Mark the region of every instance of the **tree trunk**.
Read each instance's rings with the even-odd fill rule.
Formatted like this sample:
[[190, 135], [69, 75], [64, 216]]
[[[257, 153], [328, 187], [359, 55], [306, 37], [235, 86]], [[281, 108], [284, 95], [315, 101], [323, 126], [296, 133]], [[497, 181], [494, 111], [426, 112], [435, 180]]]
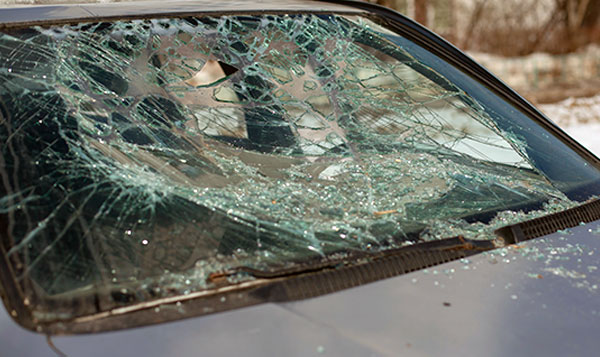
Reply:
[[427, 16], [428, 18], [427, 9], [428, 1], [426, 0], [414, 0], [414, 20], [425, 26], [427, 26]]
[[600, 1], [590, 1], [586, 12], [583, 19], [582, 25], [586, 27], [600, 26]]

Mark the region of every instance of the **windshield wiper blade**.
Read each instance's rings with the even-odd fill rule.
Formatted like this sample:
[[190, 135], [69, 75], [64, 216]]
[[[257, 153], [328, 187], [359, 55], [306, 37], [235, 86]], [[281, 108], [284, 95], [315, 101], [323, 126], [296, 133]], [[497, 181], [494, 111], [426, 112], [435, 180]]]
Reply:
[[[318, 276], [330, 275], [331, 283], [337, 278], [332, 275], [346, 276], [348, 281], [337, 281], [332, 285], [339, 288], [309, 296], [314, 296], [385, 278], [423, 269], [483, 252], [550, 234], [568, 228], [600, 219], [600, 200], [593, 200], [576, 207], [516, 224], [502, 227], [494, 231], [497, 239], [489, 240], [475, 240], [457, 236], [434, 241], [424, 242], [404, 247], [374, 252], [349, 252], [338, 258], [321, 258], [284, 267], [264, 270], [246, 266], [235, 267], [229, 270], [210, 274], [207, 281], [218, 286], [229, 285], [229, 277], [239, 274], [246, 274], [258, 279], [275, 280], [306, 276], [311, 276], [313, 280]], [[294, 300], [293, 293], [289, 291], [275, 300]], [[313, 284], [322, 285], [313, 281]]]
[[[163, 316], [160, 321], [166, 321], [179, 318], [178, 309], [183, 308], [187, 316], [195, 316], [268, 302], [285, 302], [318, 296], [419, 270], [463, 258], [500, 247], [556, 232], [558, 230], [576, 226], [583, 222], [590, 222], [600, 219], [600, 200], [595, 200], [568, 210], [523, 222], [517, 225], [505, 226], [495, 231], [498, 236], [495, 240], [473, 240], [458, 236], [437, 241], [424, 242], [401, 248], [375, 252], [355, 252], [338, 259], [320, 260], [279, 269], [263, 270], [246, 267], [240, 267], [226, 271], [211, 274], [208, 279], [214, 288], [183, 295], [173, 296], [100, 312], [94, 315], [77, 318], [72, 331], [83, 332], [98, 331], [123, 327], [118, 317], [127, 314], [133, 322], [129, 327], [158, 322], [155, 308], [172, 304], [176, 309], [163, 309], [167, 315]], [[45, 328], [49, 331], [59, 332], [64, 330], [64, 320], [57, 324], [49, 323]], [[256, 279], [233, 283], [236, 279], [227, 279], [238, 274], [248, 274]], [[515, 234], [519, 228], [522, 233]], [[176, 303], [183, 303], [179, 308]]]
[[506, 244], [514, 244], [550, 234], [554, 233], [558, 231], [577, 226], [583, 223], [588, 223], [600, 219], [600, 199], [595, 199], [575, 207], [558, 212], [511, 225], [505, 226], [495, 230], [495, 234], [504, 240]]
[[264, 270], [245, 266], [240, 266], [221, 272], [212, 273], [208, 278], [208, 282], [219, 285], [226, 281], [228, 277], [238, 274], [247, 274], [255, 278], [266, 279], [284, 278], [296, 275], [319, 272], [325, 270], [335, 270], [346, 269], [361, 265], [372, 264], [377, 261], [384, 261], [397, 260], [402, 261], [405, 265], [404, 273], [440, 264], [452, 260], [451, 257], [460, 258], [499, 247], [495, 241], [466, 239], [462, 235], [435, 241], [423, 242], [418, 244], [375, 252], [365, 252], [359, 251], [346, 253], [343, 257], [334, 259], [326, 258], [300, 263], [287, 267]]

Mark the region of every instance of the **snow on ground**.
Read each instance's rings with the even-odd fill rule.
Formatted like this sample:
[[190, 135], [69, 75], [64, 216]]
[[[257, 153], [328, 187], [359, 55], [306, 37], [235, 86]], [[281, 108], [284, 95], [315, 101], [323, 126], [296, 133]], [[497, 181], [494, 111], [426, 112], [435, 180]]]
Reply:
[[[577, 52], [564, 55], [552, 55], [540, 53], [535, 53], [528, 56], [508, 58], [482, 53], [468, 53], [475, 59], [508, 84], [523, 94], [528, 93], [531, 99], [537, 101], [541, 99], [564, 98], [571, 95], [588, 95], [599, 92], [600, 88], [596, 82], [600, 77], [600, 45], [591, 45]], [[550, 119], [556, 123], [575, 139], [600, 157], [600, 93], [594, 96], [571, 98], [551, 104], [541, 104], [537, 105]], [[590, 92], [583, 91], [579, 94], [570, 87], [581, 89], [592, 83]]]
[[600, 158], [600, 95], [587, 98], [570, 98], [560, 102], [552, 104], [538, 105], [538, 108], [576, 140], [586, 147]]
[[597, 156], [600, 157], [600, 123], [593, 123], [591, 124], [585, 124], [568, 126], [563, 128], [568, 134], [588, 149]]

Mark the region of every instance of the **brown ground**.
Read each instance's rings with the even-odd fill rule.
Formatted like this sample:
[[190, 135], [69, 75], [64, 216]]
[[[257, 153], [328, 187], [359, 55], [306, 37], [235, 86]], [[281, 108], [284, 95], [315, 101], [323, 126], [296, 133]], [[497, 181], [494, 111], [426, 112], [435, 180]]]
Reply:
[[528, 100], [535, 105], [540, 104], [555, 103], [571, 97], [590, 97], [600, 93], [600, 78], [594, 78], [588, 80], [575, 83], [558, 84], [551, 87], [540, 89], [522, 89], [516, 88], [517, 92], [523, 96]]

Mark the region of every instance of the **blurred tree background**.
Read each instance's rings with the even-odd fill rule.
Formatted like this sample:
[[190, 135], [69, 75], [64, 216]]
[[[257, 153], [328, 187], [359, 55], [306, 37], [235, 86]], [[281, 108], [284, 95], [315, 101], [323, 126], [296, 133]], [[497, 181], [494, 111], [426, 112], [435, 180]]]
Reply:
[[600, 1], [596, 0], [370, 0], [375, 3], [395, 9], [432, 29], [464, 50], [478, 51], [507, 56], [521, 56], [536, 52], [559, 54], [569, 53], [589, 44], [600, 42]]

